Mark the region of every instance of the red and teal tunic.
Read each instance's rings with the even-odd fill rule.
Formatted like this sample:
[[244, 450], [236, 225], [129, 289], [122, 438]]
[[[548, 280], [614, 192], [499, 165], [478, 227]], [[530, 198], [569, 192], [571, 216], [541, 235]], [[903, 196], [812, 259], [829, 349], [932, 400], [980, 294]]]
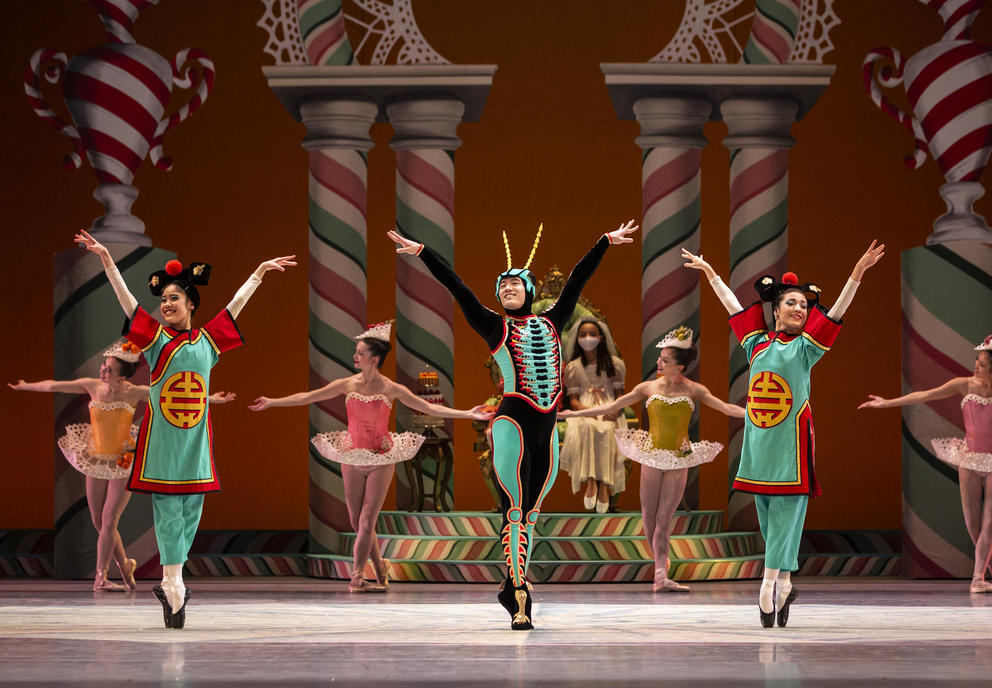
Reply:
[[210, 371], [221, 354], [244, 343], [233, 318], [226, 309], [200, 328], [182, 331], [163, 326], [139, 306], [125, 327], [124, 336], [142, 349], [151, 370], [148, 408], [139, 431], [132, 473], [128, 485], [130, 491], [164, 494], [193, 494], [220, 491], [220, 485], [212, 457], [212, 435], [208, 401]]
[[814, 432], [809, 397], [811, 368], [833, 344], [842, 324], [831, 319], [819, 305], [810, 310], [804, 330], [797, 335], [768, 331], [761, 304], [756, 303], [730, 318], [730, 324], [748, 358], [750, 369], [741, 462], [732, 488], [745, 492], [770, 495], [821, 495], [814, 473]]

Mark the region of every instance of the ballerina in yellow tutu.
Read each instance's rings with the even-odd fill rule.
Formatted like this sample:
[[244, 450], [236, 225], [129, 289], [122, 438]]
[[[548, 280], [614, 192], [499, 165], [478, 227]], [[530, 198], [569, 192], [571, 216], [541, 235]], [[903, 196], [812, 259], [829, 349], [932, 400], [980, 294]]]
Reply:
[[[126, 490], [138, 428], [132, 422], [137, 406], [148, 398], [149, 386], [132, 384], [129, 380], [136, 372], [141, 349], [125, 340], [118, 342], [103, 352], [104, 360], [97, 378], [87, 377], [64, 381], [46, 380], [31, 382], [20, 380], [15, 384], [7, 383], [11, 389], [22, 391], [88, 394], [90, 423], [70, 424], [58, 444], [69, 463], [85, 476], [87, 501], [93, 525], [98, 531], [96, 568], [93, 591], [114, 591], [135, 590], [136, 561], [126, 555], [117, 525], [132, 493]], [[111, 558], [115, 561], [120, 572], [123, 585], [108, 580]], [[210, 397], [211, 403], [225, 403], [234, 399], [235, 395], [218, 392]]]

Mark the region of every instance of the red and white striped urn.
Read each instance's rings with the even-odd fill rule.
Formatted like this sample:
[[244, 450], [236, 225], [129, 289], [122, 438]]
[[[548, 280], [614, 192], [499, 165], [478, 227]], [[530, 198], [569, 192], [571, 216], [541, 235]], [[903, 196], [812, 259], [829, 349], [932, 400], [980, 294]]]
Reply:
[[[100, 183], [93, 195], [107, 206], [107, 213], [93, 223], [93, 233], [104, 240], [151, 244], [143, 234], [144, 224], [129, 211], [138, 192], [131, 184], [135, 173], [147, 155], [159, 169], [170, 170], [173, 161], [162, 153], [162, 142], [165, 134], [202, 105], [214, 83], [214, 66], [207, 53], [194, 49], [183, 49], [170, 61], [151, 50], [134, 42], [131, 30], [138, 15], [159, 0], [89, 0], [105, 25], [107, 42], [84, 50], [68, 61], [64, 53], [49, 49], [40, 49], [33, 54], [25, 74], [24, 85], [28, 99], [37, 114], [73, 141], [75, 150], [62, 162], [68, 169], [78, 169], [85, 154]], [[62, 82], [61, 90], [73, 124], [66, 122], [51, 109], [42, 92], [42, 77], [51, 83]], [[170, 117], [164, 117], [173, 85], [187, 89], [194, 83], [189, 74], [195, 67], [199, 74], [197, 88], [188, 102]]]
[[[906, 60], [896, 48], [875, 48], [864, 59], [862, 73], [865, 87], [873, 101], [884, 113], [894, 118], [914, 135], [916, 151], [905, 158], [906, 166], [917, 170], [926, 159], [928, 150], [948, 181], [940, 190], [949, 211], [934, 222], [934, 231], [927, 239], [928, 244], [956, 241], [992, 241], [992, 233], [982, 217], [975, 214], [971, 205], [985, 193], [979, 181], [992, 152], [992, 49], [970, 39], [971, 24], [988, 0], [919, 0], [939, 13], [944, 23], [944, 35], [939, 42], [929, 46]], [[890, 88], [903, 85], [913, 116], [901, 110], [882, 93], [882, 88]]]

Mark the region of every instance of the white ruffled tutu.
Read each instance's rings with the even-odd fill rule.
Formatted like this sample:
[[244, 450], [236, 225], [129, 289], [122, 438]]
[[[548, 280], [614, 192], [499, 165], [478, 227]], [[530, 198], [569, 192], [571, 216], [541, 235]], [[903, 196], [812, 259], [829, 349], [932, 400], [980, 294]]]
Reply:
[[[83, 474], [100, 479], [119, 479], [129, 477], [131, 472], [131, 461], [124, 467], [116, 464], [123, 454], [123, 447], [121, 454], [100, 454], [93, 451], [92, 430], [90, 423], [78, 423], [66, 426], [66, 434], [59, 438], [58, 445], [61, 450], [71, 465]], [[132, 445], [136, 442], [139, 429], [138, 425], [130, 425], [130, 434]]]
[[686, 443], [684, 450], [659, 449], [654, 447], [651, 435], [647, 430], [617, 429], [614, 434], [620, 453], [641, 464], [663, 470], [673, 470], [687, 468], [711, 461], [723, 448], [722, 443], [705, 441]]
[[352, 437], [346, 430], [317, 434], [311, 438], [311, 442], [321, 455], [329, 460], [355, 466], [373, 467], [398, 463], [412, 459], [418, 452], [425, 439], [424, 435], [412, 432], [390, 433], [384, 436], [383, 447], [380, 451], [353, 447]]
[[969, 449], [963, 438], [937, 438], [931, 440], [936, 456], [943, 461], [951, 465], [985, 473], [992, 472], [992, 453], [980, 452], [975, 452]]

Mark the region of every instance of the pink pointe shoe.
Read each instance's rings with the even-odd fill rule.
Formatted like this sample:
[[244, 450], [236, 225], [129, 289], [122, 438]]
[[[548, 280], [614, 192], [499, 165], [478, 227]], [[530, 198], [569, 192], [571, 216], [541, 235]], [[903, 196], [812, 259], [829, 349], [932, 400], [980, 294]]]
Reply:
[[106, 572], [97, 572], [93, 586], [93, 591], [124, 591], [126, 590], [125, 586], [109, 581]]
[[133, 559], [125, 559], [123, 565], [118, 562], [118, 567], [120, 571], [124, 586], [128, 589], [132, 591], [136, 589], [136, 581], [134, 575], [136, 568], [136, 560], [132, 558]]

